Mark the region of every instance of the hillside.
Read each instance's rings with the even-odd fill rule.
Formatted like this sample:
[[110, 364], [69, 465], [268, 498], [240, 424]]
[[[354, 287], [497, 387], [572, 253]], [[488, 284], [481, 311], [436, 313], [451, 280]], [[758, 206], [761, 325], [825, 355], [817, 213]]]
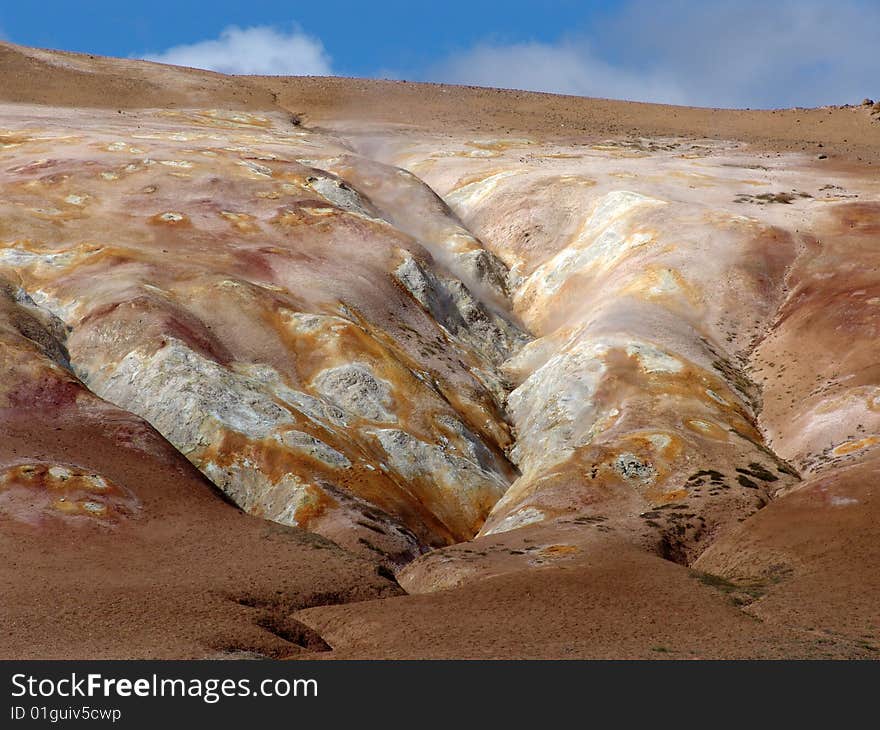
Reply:
[[[0, 49], [0, 241], [2, 409], [0, 520], [8, 561], [0, 574], [12, 631], [0, 639], [2, 657], [196, 657], [200, 656], [589, 658], [672, 657], [874, 657], [880, 644], [876, 481], [880, 452], [880, 376], [876, 353], [880, 304], [880, 117], [871, 106], [767, 111], [708, 110], [448, 86], [345, 79], [244, 77], [4, 45]], [[44, 599], [63, 595], [62, 610]]]

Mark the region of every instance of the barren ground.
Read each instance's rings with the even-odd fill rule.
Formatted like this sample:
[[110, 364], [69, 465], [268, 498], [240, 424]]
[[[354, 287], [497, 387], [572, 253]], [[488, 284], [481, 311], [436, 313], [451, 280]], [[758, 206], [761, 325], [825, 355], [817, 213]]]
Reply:
[[[877, 497], [880, 450], [880, 180], [880, 116], [865, 106], [763, 111], [698, 109], [475, 88], [352, 79], [241, 77], [0, 44], [0, 278], [0, 430], [1, 657], [6, 658], [236, 657], [367, 658], [876, 658], [880, 650], [880, 504]], [[336, 398], [323, 384], [353, 382], [352, 363], [370, 369], [359, 399]], [[485, 250], [513, 274], [498, 290], [471, 256]], [[636, 253], [598, 249], [586, 213]], [[241, 399], [210, 421], [199, 409], [238, 387]], [[272, 427], [234, 425], [258, 397]], [[152, 380], [137, 380], [169, 352], [181, 361]], [[319, 417], [302, 405], [308, 397], [342, 414]], [[329, 194], [315, 182], [316, 169], [337, 185]], [[571, 396], [551, 414], [545, 406], [561, 392]], [[462, 300], [458, 279], [476, 294]]]

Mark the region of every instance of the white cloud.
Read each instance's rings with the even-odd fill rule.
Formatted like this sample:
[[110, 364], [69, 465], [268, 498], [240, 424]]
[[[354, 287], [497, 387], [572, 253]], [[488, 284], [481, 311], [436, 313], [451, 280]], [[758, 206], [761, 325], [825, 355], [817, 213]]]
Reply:
[[331, 60], [320, 40], [307, 35], [297, 29], [287, 33], [268, 26], [259, 26], [244, 28], [229, 26], [221, 32], [219, 38], [169, 48], [162, 53], [142, 56], [146, 60], [169, 64], [194, 67], [232, 74], [279, 75], [332, 75]]
[[450, 58], [430, 70], [429, 75], [434, 80], [448, 82], [586, 96], [636, 99], [644, 101], [663, 101], [671, 103], [684, 103], [685, 95], [674, 76], [661, 71], [633, 70], [604, 61], [592, 53], [587, 42], [564, 41], [557, 44], [529, 43], [502, 46], [480, 45], [460, 55]]
[[481, 44], [434, 66], [425, 75], [432, 80], [594, 96], [710, 106], [807, 106], [860, 101], [863, 96], [880, 96], [880, 60], [876, 31], [880, 26], [880, 5], [874, 0], [724, 0], [707, 4], [704, 0], [680, 0], [664, 3], [635, 0], [577, 36], [560, 39], [557, 43]]

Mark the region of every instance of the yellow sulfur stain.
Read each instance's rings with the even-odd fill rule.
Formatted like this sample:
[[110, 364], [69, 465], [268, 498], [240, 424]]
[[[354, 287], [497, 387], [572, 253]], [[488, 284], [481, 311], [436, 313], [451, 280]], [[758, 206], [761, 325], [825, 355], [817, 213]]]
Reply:
[[232, 224], [238, 231], [251, 233], [259, 231], [259, 226], [256, 224], [254, 216], [244, 213], [229, 211], [221, 211], [220, 215]]
[[649, 299], [657, 299], [669, 297], [684, 296], [691, 305], [696, 304], [699, 300], [699, 295], [682, 276], [679, 271], [666, 267], [652, 267], [645, 270], [642, 274], [623, 289], [622, 293], [637, 295]]
[[717, 441], [728, 441], [728, 434], [726, 430], [715, 423], [699, 419], [690, 419], [685, 422], [685, 427], [694, 432]]
[[869, 436], [861, 439], [845, 442], [834, 448], [831, 453], [835, 456], [840, 456], [849, 454], [872, 446], [880, 442], [880, 437], [874, 436]]
[[30, 464], [21, 464], [8, 468], [0, 474], [0, 493], [6, 495], [2, 501], [2, 510], [14, 518], [31, 521], [39, 515], [50, 516], [54, 514], [63, 516], [97, 518], [103, 523], [130, 515], [139, 508], [137, 501], [130, 496], [125, 489], [111, 482], [102, 476], [64, 465]]
[[579, 548], [576, 546], [568, 544], [557, 544], [544, 547], [538, 551], [538, 555], [543, 558], [557, 558], [570, 556], [579, 552]]
[[155, 215], [150, 219], [153, 223], [162, 225], [185, 226], [189, 224], [189, 218], [180, 212], [168, 211]]

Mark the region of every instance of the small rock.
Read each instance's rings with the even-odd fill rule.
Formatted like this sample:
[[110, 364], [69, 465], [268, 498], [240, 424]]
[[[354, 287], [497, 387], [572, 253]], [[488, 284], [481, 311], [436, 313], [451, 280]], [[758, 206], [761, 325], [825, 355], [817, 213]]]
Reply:
[[636, 456], [628, 452], [621, 453], [614, 463], [614, 467], [624, 478], [628, 479], [649, 480], [653, 478], [656, 472], [654, 468], [650, 463], [642, 461]]
[[865, 98], [864, 100], [863, 98], [862, 105], [865, 106], [873, 106], [875, 101], [869, 98]]
[[822, 160], [827, 159], [827, 155], [825, 154], [819, 154], [818, 156], [817, 154], [817, 159]]

